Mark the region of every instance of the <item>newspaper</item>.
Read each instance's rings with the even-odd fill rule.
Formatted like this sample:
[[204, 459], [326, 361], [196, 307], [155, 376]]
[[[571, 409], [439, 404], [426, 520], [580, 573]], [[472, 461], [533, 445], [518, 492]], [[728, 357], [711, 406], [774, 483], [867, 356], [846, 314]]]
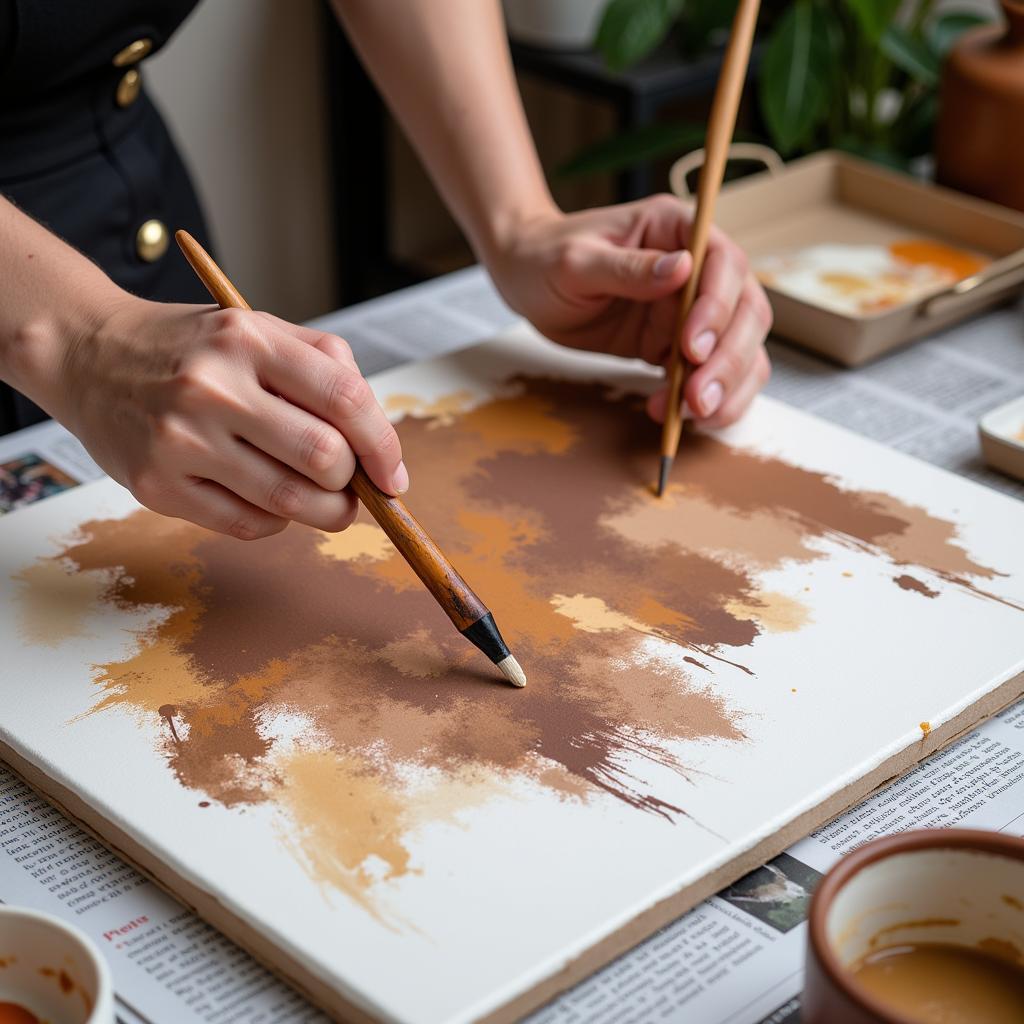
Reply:
[[[989, 722], [669, 926], [529, 1018], [531, 1024], [797, 1024], [809, 896], [820, 877], [839, 857], [874, 837], [920, 826], [968, 825], [1024, 835], [1024, 701]], [[229, 941], [45, 803], [0, 763], [0, 900], [50, 911], [86, 930], [102, 949], [112, 965], [121, 1024], [296, 1024], [324, 1020], [318, 1012]], [[771, 343], [774, 372], [767, 393], [860, 433], [1021, 498], [1024, 485], [987, 469], [980, 459], [976, 423], [981, 413], [1024, 392], [1024, 313], [1012, 306], [904, 349], [860, 370], [844, 370], [779, 343]], [[475, 267], [314, 321], [312, 325], [347, 338], [364, 373], [371, 374], [411, 360], [429, 358], [491, 336], [516, 321], [482, 271]], [[50, 422], [0, 439], [0, 513], [27, 514], [32, 503], [103, 474], [73, 436]]]

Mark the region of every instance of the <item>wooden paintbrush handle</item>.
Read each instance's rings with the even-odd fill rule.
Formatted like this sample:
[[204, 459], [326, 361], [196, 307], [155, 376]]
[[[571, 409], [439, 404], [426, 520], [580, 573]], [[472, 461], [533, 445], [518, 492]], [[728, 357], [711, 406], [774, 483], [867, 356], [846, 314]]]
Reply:
[[759, 7], [759, 0], [740, 0], [734, 21], [711, 109], [705, 146], [705, 159], [699, 177], [696, 211], [690, 241], [692, 271], [681, 295], [670, 358], [668, 403], [662, 438], [662, 456], [673, 458], [677, 452], [682, 426], [682, 393], [688, 369], [680, 351], [683, 327], [696, 299], [712, 226], [716, 201], [721, 186], [749, 60]]
[[357, 465], [350, 486], [378, 524], [460, 631], [466, 630], [488, 612], [486, 608], [399, 498], [387, 495], [376, 486], [361, 467]]

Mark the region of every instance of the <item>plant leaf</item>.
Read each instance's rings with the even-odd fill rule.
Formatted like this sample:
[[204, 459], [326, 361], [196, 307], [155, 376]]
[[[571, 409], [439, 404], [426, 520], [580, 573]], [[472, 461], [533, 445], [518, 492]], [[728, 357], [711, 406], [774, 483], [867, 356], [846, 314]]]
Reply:
[[899, 24], [890, 24], [881, 38], [880, 45], [883, 53], [899, 68], [925, 86], [934, 87], [938, 82], [940, 66], [940, 56], [924, 40], [912, 34]]
[[899, 9], [901, 0], [845, 0], [846, 5], [852, 12], [857, 19], [866, 38], [873, 44], [877, 44]]
[[927, 27], [927, 33], [932, 49], [941, 56], [945, 56], [951, 49], [959, 37], [963, 32], [982, 24], [989, 24], [991, 20], [974, 12], [962, 11], [960, 12], [949, 12], [938, 17]]
[[640, 163], [670, 154], [683, 154], [704, 144], [705, 126], [698, 124], [676, 123], [649, 125], [626, 134], [618, 135], [585, 148], [556, 170], [558, 177], [576, 177], [623, 170]]
[[594, 45], [603, 56], [608, 66], [614, 70], [622, 71], [646, 55], [663, 40], [681, 9], [684, 0], [612, 0], [605, 9], [599, 26]]
[[778, 149], [785, 155], [807, 140], [820, 121], [830, 99], [829, 21], [827, 15], [810, 0], [797, 0], [783, 16], [773, 32], [761, 67], [759, 95], [767, 126]]

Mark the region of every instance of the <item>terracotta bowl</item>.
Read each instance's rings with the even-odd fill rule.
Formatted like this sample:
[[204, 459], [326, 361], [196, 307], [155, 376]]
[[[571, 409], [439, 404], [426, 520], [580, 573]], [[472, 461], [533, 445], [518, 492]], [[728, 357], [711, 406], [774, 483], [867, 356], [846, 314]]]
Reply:
[[88, 936], [51, 915], [31, 910], [0, 906], [0, 1002], [12, 1002], [28, 1010], [49, 1024], [114, 1024], [114, 999], [110, 972], [102, 956]]
[[807, 1024], [915, 1024], [912, 1019], [888, 1008], [859, 986], [849, 967], [872, 948], [872, 938], [881, 946], [928, 942], [957, 944], [975, 948], [989, 940], [1011, 944], [1024, 958], [1024, 839], [993, 832], [953, 829], [914, 831], [873, 841], [845, 857], [827, 873], [814, 894], [810, 908], [802, 1019]]

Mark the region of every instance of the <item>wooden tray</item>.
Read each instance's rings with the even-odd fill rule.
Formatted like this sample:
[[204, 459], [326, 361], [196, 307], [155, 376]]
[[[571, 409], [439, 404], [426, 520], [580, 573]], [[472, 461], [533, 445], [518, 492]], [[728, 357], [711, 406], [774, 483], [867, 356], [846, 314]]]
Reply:
[[[888, 244], [923, 237], [990, 257], [993, 261], [977, 274], [912, 300], [872, 314], [844, 314], [765, 286], [775, 313], [773, 332], [848, 366], [860, 365], [899, 346], [950, 325], [1011, 297], [1024, 283], [1024, 214], [904, 175], [839, 152], [825, 151], [742, 179], [723, 188], [718, 204], [715, 221], [746, 249], [752, 260], [817, 244]], [[686, 197], [685, 174], [700, 162], [698, 153], [678, 161], [671, 175], [674, 191]], [[734, 155], [777, 163], [761, 156], [764, 148], [736, 146]]]

